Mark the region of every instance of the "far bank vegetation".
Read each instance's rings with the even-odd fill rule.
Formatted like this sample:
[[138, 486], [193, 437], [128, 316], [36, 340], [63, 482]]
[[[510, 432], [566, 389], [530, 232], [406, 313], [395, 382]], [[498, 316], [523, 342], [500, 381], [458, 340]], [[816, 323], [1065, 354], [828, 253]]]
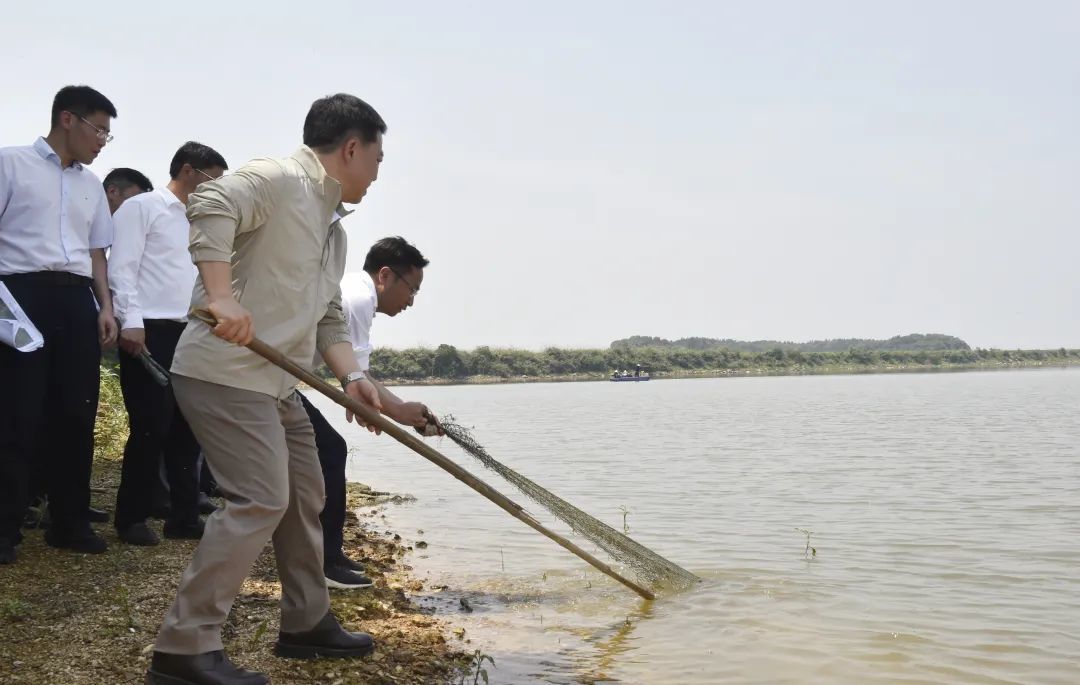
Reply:
[[376, 349], [371, 356], [371, 368], [382, 379], [414, 381], [433, 379], [452, 381], [476, 377], [510, 379], [564, 376], [603, 377], [617, 370], [641, 366], [654, 375], [716, 375], [754, 373], [817, 373], [892, 369], [997, 367], [1080, 364], [1080, 349], [1028, 350], [973, 349], [957, 337], [939, 335], [912, 335], [883, 340], [862, 340], [854, 339], [791, 343], [771, 341], [744, 342], [695, 338], [673, 341], [639, 336], [614, 342], [608, 349], [549, 348], [539, 351], [482, 346], [466, 351], [444, 343], [435, 348]]

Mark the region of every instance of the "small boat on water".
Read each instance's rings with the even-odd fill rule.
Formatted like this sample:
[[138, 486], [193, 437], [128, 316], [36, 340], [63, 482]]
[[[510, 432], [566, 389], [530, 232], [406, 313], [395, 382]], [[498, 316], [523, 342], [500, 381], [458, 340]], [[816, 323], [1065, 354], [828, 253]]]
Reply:
[[639, 364], [635, 364], [633, 371], [627, 370], [615, 370], [611, 375], [610, 380], [613, 382], [632, 382], [647, 381], [651, 379], [648, 370]]

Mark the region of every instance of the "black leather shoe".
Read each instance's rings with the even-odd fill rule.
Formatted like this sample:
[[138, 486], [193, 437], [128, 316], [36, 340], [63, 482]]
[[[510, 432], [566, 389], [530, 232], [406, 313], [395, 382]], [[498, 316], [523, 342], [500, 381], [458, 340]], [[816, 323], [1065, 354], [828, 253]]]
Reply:
[[342, 658], [364, 656], [374, 651], [375, 645], [373, 638], [365, 633], [351, 633], [342, 628], [332, 613], [328, 613], [312, 630], [299, 633], [291, 633], [279, 632], [279, 638], [274, 649], [276, 655], [285, 658], [311, 659], [317, 657]]
[[0, 540], [0, 565], [14, 564], [17, 559], [16, 547], [5, 540]]
[[163, 533], [166, 538], [171, 539], [189, 539], [196, 540], [201, 539], [204, 531], [205, 524], [200, 518], [194, 521], [182, 522], [170, 520], [165, 523], [163, 527]]
[[85, 530], [76, 532], [70, 531], [58, 531], [54, 526], [46, 531], [44, 537], [46, 543], [51, 547], [65, 549], [81, 553], [94, 554], [104, 553], [107, 549], [107, 542], [95, 533], [87, 526]]
[[371, 579], [359, 572], [352, 570], [343, 564], [339, 563], [332, 563], [324, 566], [324, 576], [328, 587], [340, 589], [359, 589], [372, 587], [373, 583]]
[[160, 540], [156, 533], [144, 522], [140, 522], [132, 525], [122, 530], [118, 530], [118, 538], [122, 541], [129, 544], [140, 546], [155, 546], [160, 544]]
[[177, 655], [155, 651], [145, 679], [145, 685], [267, 685], [270, 681], [265, 675], [237, 667], [228, 658], [222, 650], [195, 655]]
[[363, 574], [366, 574], [366, 570], [364, 566], [358, 562], [356, 562], [343, 554], [334, 562], [345, 567], [352, 571]]
[[205, 515], [209, 515], [216, 511], [217, 507], [209, 498], [205, 493], [199, 492], [197, 507], [200, 514]]
[[92, 523], [105, 523], [109, 521], [109, 513], [103, 510], [92, 507], [88, 507], [87, 520]]

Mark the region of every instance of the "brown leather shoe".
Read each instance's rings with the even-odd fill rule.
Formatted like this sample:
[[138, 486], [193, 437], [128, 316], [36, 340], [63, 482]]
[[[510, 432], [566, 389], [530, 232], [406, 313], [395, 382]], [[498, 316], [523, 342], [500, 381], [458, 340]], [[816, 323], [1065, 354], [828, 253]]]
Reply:
[[333, 658], [363, 657], [375, 650], [374, 639], [367, 633], [354, 633], [344, 630], [332, 614], [328, 613], [313, 629], [299, 633], [290, 633], [280, 632], [274, 651], [277, 656], [287, 658], [312, 659], [319, 656]]
[[222, 650], [194, 655], [180, 655], [154, 651], [150, 668], [145, 677], [145, 685], [268, 685], [269, 679], [263, 674], [246, 670], [235, 666]]

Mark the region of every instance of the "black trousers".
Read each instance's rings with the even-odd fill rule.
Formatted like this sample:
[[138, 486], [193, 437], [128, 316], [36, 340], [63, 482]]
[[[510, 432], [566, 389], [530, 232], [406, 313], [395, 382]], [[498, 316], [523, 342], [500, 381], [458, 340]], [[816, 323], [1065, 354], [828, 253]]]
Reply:
[[87, 515], [100, 377], [100, 348], [97, 324], [98, 314], [89, 279], [58, 271], [2, 276], [0, 278], [44, 337], [44, 347], [26, 354], [0, 343], [0, 449], [0, 540], [17, 545], [22, 539], [20, 527], [28, 502], [29, 477], [32, 470], [40, 472], [50, 503], [51, 526], [61, 534], [89, 532]]
[[[171, 520], [181, 523], [192, 522], [198, 518], [197, 501], [199, 473], [198, 467], [199, 445], [175, 402], [172, 386], [161, 386], [153, 378], [139, 359], [120, 351], [120, 380], [129, 420], [129, 437], [125, 447], [114, 523], [118, 530], [146, 521], [152, 513], [154, 488], [158, 477], [159, 458], [163, 457], [170, 488]], [[184, 323], [165, 320], [145, 320], [144, 325], [146, 346], [152, 357], [165, 369], [170, 369], [179, 338], [185, 327]]]
[[[153, 510], [166, 509], [171, 510], [171, 500], [169, 478], [163, 455], [158, 461], [157, 477], [153, 486], [152, 501]], [[216, 482], [211, 473], [208, 465], [201, 451], [200, 451], [197, 468], [199, 474], [198, 483], [198, 488], [201, 493], [207, 496], [215, 496], [219, 494], [215, 492]]]
[[326, 497], [324, 508], [320, 515], [323, 530], [324, 544], [324, 562], [329, 564], [343, 557], [343, 532], [346, 510], [346, 486], [345, 469], [347, 457], [347, 446], [345, 440], [329, 423], [319, 410], [310, 403], [302, 393], [298, 393], [314, 429], [319, 460], [324, 478]]

